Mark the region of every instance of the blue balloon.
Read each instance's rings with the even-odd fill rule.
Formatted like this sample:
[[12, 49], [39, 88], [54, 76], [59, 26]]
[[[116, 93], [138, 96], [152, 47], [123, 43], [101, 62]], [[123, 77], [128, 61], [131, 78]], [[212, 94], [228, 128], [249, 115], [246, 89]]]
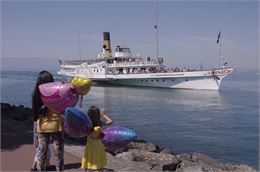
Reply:
[[109, 127], [103, 130], [104, 136], [102, 140], [102, 142], [106, 148], [106, 149], [110, 151], [114, 151], [128, 144], [132, 141], [137, 137], [136, 133], [130, 129], [123, 127]]
[[73, 107], [68, 107], [70, 108], [66, 108], [64, 115], [65, 117], [65, 121], [64, 126], [65, 132], [71, 136], [72, 137], [83, 137], [90, 133], [90, 129], [92, 128], [92, 123], [90, 118], [85, 113], [78, 109]]

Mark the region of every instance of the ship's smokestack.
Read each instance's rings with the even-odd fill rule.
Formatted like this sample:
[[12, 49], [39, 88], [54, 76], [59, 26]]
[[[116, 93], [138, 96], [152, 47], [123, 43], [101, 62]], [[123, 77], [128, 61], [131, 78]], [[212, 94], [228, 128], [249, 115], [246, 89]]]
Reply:
[[105, 57], [103, 58], [107, 58], [111, 57], [111, 53], [110, 40], [110, 36], [109, 32], [103, 32], [104, 42], [104, 46], [103, 44], [104, 51], [105, 49], [103, 56]]

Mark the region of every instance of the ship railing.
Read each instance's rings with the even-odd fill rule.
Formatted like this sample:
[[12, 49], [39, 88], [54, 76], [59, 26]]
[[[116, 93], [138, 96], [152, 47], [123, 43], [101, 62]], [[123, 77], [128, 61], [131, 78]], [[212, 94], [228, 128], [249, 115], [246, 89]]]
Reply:
[[157, 62], [125, 62], [123, 63], [119, 63], [109, 64], [108, 67], [124, 67], [139, 66], [156, 66], [160, 64]]
[[111, 74], [115, 75], [122, 74], [128, 75], [126, 74], [144, 74], [161, 73], [173, 73], [190, 72], [201, 71], [203, 70], [192, 69], [186, 68], [188, 69], [184, 68], [180, 69], [176, 67], [177, 68], [165, 68], [155, 69], [151, 69], [147, 71], [148, 70], [139, 69], [133, 70], [129, 72], [124, 73], [120, 71], [115, 71], [107, 69], [106, 74]]

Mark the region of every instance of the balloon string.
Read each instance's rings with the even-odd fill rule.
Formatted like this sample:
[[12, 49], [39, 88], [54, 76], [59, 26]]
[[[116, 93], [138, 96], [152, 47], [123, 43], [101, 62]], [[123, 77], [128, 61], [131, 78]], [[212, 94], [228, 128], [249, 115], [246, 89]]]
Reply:
[[80, 108], [82, 108], [83, 100], [83, 95], [80, 95]]

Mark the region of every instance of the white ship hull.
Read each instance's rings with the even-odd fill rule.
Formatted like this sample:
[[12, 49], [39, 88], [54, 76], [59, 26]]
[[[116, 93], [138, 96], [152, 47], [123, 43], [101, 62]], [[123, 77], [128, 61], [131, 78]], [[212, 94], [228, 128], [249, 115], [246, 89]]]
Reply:
[[214, 90], [219, 90], [222, 79], [233, 71], [233, 68], [223, 68], [219, 69], [200, 71], [180, 72], [164, 73], [160, 73], [138, 74], [108, 74], [104, 75], [100, 74], [101, 75], [93, 74], [81, 74], [67, 73], [57, 72], [61, 75], [72, 76], [70, 77], [77, 76], [83, 76], [87, 77], [91, 79], [96, 83], [106, 84], [119, 85], [133, 86], [156, 87], [166, 88], [183, 89], [191, 89]]
[[218, 90], [220, 85], [221, 80], [216, 80], [213, 78], [202, 78], [196, 77], [198, 78], [189, 78], [187, 82], [186, 79], [182, 78], [178, 78], [173, 80], [169, 78], [163, 79], [143, 79], [145, 80], [139, 79], [128, 79], [106, 80], [101, 81], [101, 80], [95, 82], [106, 84], [117, 85], [142, 86], [147, 87], [171, 88], [178, 89], [199, 89], [214, 90]]

